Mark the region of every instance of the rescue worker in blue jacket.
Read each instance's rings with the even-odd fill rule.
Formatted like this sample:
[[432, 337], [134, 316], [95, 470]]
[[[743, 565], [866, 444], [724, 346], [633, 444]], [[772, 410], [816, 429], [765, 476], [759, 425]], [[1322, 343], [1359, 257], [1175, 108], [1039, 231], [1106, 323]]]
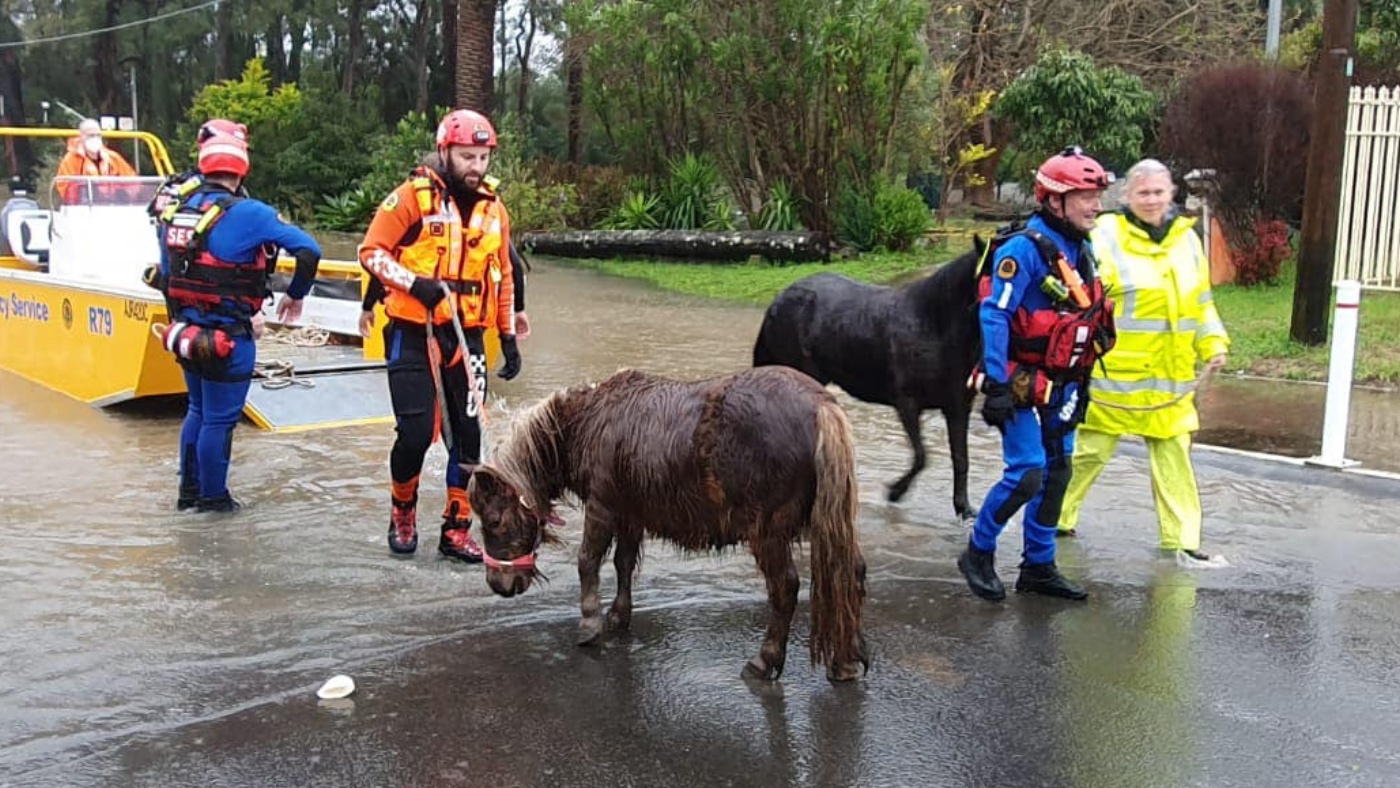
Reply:
[[177, 510], [232, 512], [241, 507], [227, 487], [233, 430], [239, 420], [253, 376], [256, 350], [253, 322], [269, 292], [267, 280], [281, 247], [295, 255], [296, 272], [276, 310], [278, 321], [285, 324], [298, 320], [319, 266], [321, 250], [311, 235], [282, 219], [274, 208], [242, 195], [241, 185], [249, 170], [246, 127], [218, 118], [205, 123], [198, 132], [198, 169], [203, 179], [164, 206], [157, 221], [162, 250], [159, 271], [148, 276], [148, 282], [165, 294], [172, 322], [163, 335], [166, 348], [175, 354], [184, 371], [189, 403], [180, 438], [180, 481]]
[[1074, 147], [1043, 162], [1035, 177], [1035, 197], [1040, 206], [1022, 229], [994, 240], [983, 270], [979, 314], [984, 350], [980, 373], [984, 420], [1001, 431], [1005, 469], [1002, 479], [989, 491], [978, 514], [969, 544], [956, 562], [973, 593], [987, 600], [1000, 601], [1006, 593], [994, 567], [997, 539], [1007, 523], [1024, 506], [1024, 550], [1016, 591], [1080, 600], [1088, 593], [1062, 576], [1055, 563], [1055, 532], [1070, 473], [1074, 427], [1082, 420], [1087, 401], [1087, 381], [1094, 359], [1111, 345], [1112, 309], [1105, 310], [1087, 238], [1101, 209], [1100, 198], [1109, 178], [1100, 164]]

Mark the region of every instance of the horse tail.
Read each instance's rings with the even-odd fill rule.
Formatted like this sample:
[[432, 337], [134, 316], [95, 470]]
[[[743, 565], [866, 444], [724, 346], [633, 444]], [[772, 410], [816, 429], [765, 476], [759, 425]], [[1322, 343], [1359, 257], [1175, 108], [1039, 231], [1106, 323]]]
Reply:
[[810, 516], [812, 552], [811, 629], [810, 643], [812, 662], [826, 665], [830, 674], [853, 669], [856, 660], [869, 667], [860, 627], [864, 590], [865, 564], [856, 538], [855, 527], [858, 505], [853, 434], [845, 413], [833, 399], [820, 403], [816, 416], [817, 438], [815, 454], [816, 492]]

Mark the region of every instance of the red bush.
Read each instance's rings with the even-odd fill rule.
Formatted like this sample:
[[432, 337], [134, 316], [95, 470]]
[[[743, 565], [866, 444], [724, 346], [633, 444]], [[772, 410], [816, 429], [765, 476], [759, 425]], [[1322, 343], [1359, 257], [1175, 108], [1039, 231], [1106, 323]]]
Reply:
[[1236, 270], [1235, 282], [1244, 286], [1270, 283], [1276, 280], [1282, 265], [1292, 252], [1289, 240], [1289, 226], [1281, 220], [1258, 220], [1253, 227], [1253, 233], [1237, 238], [1238, 243], [1231, 249], [1231, 258]]
[[1270, 280], [1277, 276], [1279, 263], [1287, 256], [1287, 226], [1273, 220], [1300, 221], [1313, 102], [1310, 84], [1296, 73], [1268, 65], [1252, 63], [1208, 68], [1191, 77], [1167, 105], [1159, 137], [1162, 151], [1180, 173], [1193, 169], [1213, 169], [1218, 190], [1212, 200], [1212, 209], [1241, 246], [1234, 254], [1239, 280], [1246, 285]]

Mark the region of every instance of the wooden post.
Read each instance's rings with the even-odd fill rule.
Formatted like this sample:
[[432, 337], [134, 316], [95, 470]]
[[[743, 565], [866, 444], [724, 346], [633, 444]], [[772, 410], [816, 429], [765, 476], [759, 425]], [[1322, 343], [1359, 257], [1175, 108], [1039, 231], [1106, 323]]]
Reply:
[[1290, 334], [1293, 339], [1305, 344], [1320, 345], [1327, 340], [1327, 324], [1333, 274], [1337, 228], [1340, 211], [1342, 169], [1351, 63], [1358, 9], [1357, 0], [1326, 0], [1324, 11], [1324, 52], [1318, 73], [1305, 186], [1303, 219]]

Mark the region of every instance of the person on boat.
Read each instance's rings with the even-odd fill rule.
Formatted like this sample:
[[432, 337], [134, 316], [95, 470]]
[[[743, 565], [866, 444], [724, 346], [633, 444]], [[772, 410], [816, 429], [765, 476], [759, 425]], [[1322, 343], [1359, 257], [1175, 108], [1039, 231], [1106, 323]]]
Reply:
[[[100, 125], [96, 120], [89, 118], [81, 121], [78, 126], [78, 136], [69, 140], [68, 150], [60, 161], [55, 177], [132, 177], [137, 174], [131, 164], [117, 151], [105, 146]], [[59, 182], [60, 196], [64, 204], [81, 204], [89, 201], [88, 184], [75, 180]], [[91, 193], [92, 201], [104, 201], [124, 192], [109, 184], [97, 184]]]
[[1190, 455], [1191, 433], [1199, 429], [1194, 390], [1199, 375], [1223, 367], [1230, 340], [1213, 301], [1209, 260], [1191, 217], [1178, 215], [1171, 201], [1175, 190], [1168, 167], [1154, 159], [1143, 159], [1127, 171], [1124, 209], [1100, 216], [1091, 235], [1106, 293], [1116, 299], [1118, 343], [1094, 372], [1094, 394], [1072, 458], [1073, 473], [1058, 526], [1060, 535], [1075, 536], [1082, 506], [1089, 489], [1113, 455], [1122, 435], [1139, 435], [1145, 440], [1159, 527], [1159, 545], [1186, 567], [1228, 566], [1228, 562], [1201, 550], [1202, 508]]
[[158, 284], [171, 308], [171, 324], [164, 336], [166, 347], [175, 353], [183, 369], [188, 392], [188, 408], [180, 436], [180, 482], [177, 510], [228, 512], [241, 508], [227, 486], [233, 432], [244, 406], [256, 360], [254, 319], [268, 294], [267, 279], [281, 247], [287, 249], [296, 259], [295, 274], [276, 310], [278, 321], [285, 324], [300, 319], [303, 299], [311, 289], [322, 254], [318, 244], [306, 231], [286, 221], [269, 204], [239, 196], [240, 185], [249, 172], [246, 127], [228, 120], [216, 119], [207, 122], [198, 130], [198, 168], [203, 177], [199, 186], [166, 207], [156, 223], [162, 247]]
[[1024, 507], [1022, 561], [1015, 590], [1075, 600], [1086, 599], [1087, 592], [1061, 575], [1055, 562], [1055, 531], [1069, 478], [1075, 426], [1083, 419], [1090, 368], [1098, 354], [1111, 345], [1112, 307], [1106, 307], [1088, 241], [1109, 178], [1100, 164], [1074, 146], [1046, 160], [1036, 171], [1034, 193], [1039, 207], [1024, 226], [994, 238], [981, 272], [979, 313], [984, 355], [974, 381], [981, 381], [983, 419], [1001, 432], [1005, 468], [1001, 480], [990, 489], [980, 509], [968, 544], [956, 563], [975, 595], [994, 602], [1005, 598], [1005, 589], [995, 570], [996, 541], [1009, 520]]
[[[482, 561], [482, 551], [470, 533], [472, 510], [466, 493], [470, 475], [480, 460], [487, 373], [483, 332], [492, 325], [498, 329], [504, 364], [499, 377], [509, 381], [522, 370], [517, 342], [515, 312], [515, 276], [510, 257], [509, 216], [492, 179], [485, 175], [498, 139], [490, 120], [476, 112], [460, 108], [444, 116], [436, 132], [437, 151], [381, 202], [358, 253], [362, 266], [384, 286], [388, 322], [383, 331], [391, 403], [396, 417], [396, 438], [390, 453], [391, 505], [388, 544], [394, 554], [411, 554], [417, 549], [417, 507], [419, 480], [425, 456], [440, 428], [448, 448], [447, 493], [438, 548], [444, 556], [473, 563]], [[467, 347], [461, 348], [452, 322], [456, 319], [464, 330]]]

